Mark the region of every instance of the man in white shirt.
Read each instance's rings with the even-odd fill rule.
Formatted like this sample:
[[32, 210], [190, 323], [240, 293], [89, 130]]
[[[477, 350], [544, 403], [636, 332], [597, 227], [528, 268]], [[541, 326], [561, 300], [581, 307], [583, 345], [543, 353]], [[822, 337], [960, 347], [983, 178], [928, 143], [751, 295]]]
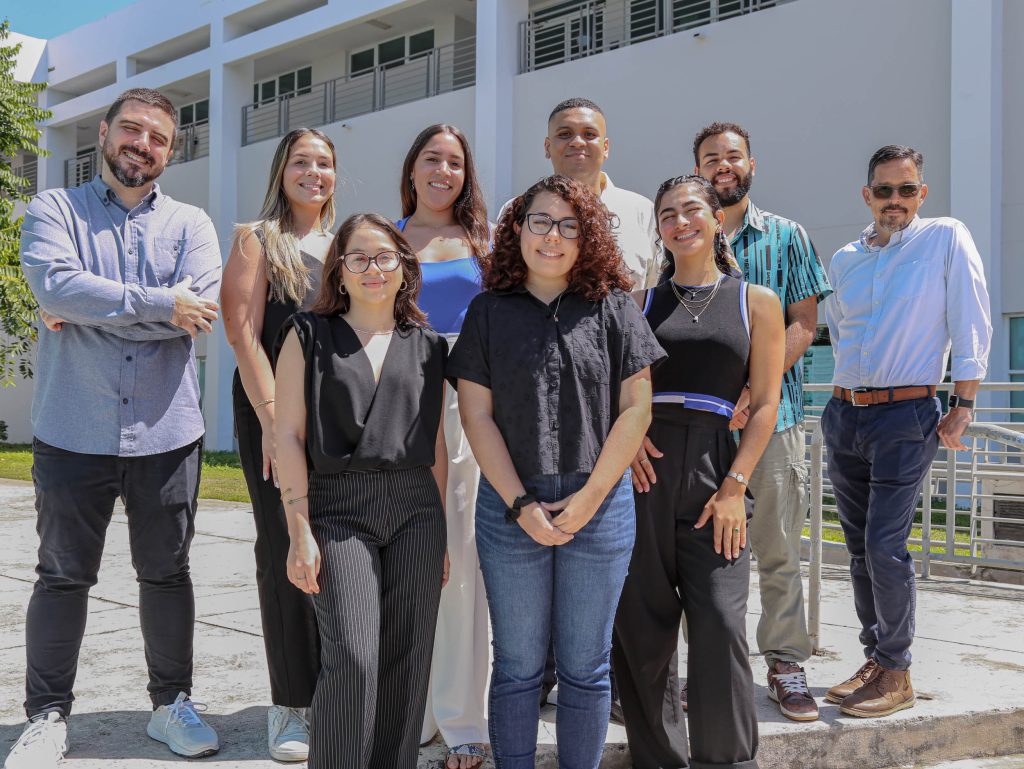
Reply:
[[[914, 565], [906, 547], [922, 482], [940, 443], [950, 451], [966, 448], [960, 439], [972, 419], [975, 394], [986, 370], [991, 338], [989, 301], [981, 259], [966, 226], [952, 218], [921, 219], [916, 214], [928, 194], [921, 154], [909, 147], [888, 145], [872, 156], [863, 196], [875, 219], [859, 239], [835, 253], [828, 272], [834, 293], [825, 306], [836, 362], [833, 397], [821, 415], [830, 475], [850, 557], [854, 599], [867, 661], [850, 679], [831, 688], [825, 696], [849, 716], [880, 717], [915, 705], [909, 673], [915, 602]], [[934, 391], [942, 380], [951, 350], [954, 392], [944, 417]]]
[[[659, 271], [659, 254], [652, 201], [644, 196], [615, 186], [602, 168], [609, 155], [609, 141], [604, 113], [596, 103], [585, 98], [575, 97], [564, 100], [555, 106], [549, 117], [547, 135], [544, 140], [545, 157], [551, 160], [553, 173], [570, 177], [585, 185], [598, 195], [606, 207], [617, 219], [614, 233], [625, 265], [637, 290], [656, 285]], [[507, 201], [499, 214], [499, 220], [507, 207]]]

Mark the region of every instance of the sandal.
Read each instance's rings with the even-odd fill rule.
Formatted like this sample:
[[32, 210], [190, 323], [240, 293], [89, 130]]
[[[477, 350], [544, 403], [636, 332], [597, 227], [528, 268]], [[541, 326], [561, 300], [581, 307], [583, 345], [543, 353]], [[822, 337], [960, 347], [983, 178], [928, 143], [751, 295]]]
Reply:
[[486, 753], [482, 744], [460, 744], [449, 749], [446, 757], [445, 766], [447, 767], [449, 759], [454, 756], [467, 756], [479, 759], [477, 763], [470, 765], [470, 769], [481, 766], [486, 757]]

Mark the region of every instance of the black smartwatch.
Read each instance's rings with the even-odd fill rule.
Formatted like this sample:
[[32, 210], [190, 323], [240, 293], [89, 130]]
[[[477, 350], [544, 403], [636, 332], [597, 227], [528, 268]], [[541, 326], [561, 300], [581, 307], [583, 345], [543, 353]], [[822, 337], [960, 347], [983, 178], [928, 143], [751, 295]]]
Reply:
[[527, 493], [518, 497], [513, 501], [512, 506], [507, 508], [505, 514], [505, 518], [508, 523], [513, 523], [517, 522], [521, 514], [522, 508], [537, 501], [535, 496]]
[[969, 399], [953, 394], [948, 397], [948, 407], [950, 412], [955, 408], [965, 408], [973, 410], [976, 402], [972, 399]]

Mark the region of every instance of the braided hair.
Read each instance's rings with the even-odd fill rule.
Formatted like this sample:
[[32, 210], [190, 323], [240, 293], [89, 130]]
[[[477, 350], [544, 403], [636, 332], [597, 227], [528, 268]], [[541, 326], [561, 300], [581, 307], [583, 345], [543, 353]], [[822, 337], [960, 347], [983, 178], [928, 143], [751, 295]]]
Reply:
[[[663, 197], [675, 188], [685, 185], [691, 185], [696, 193], [704, 199], [714, 214], [724, 209], [712, 184], [703, 177], [693, 174], [672, 177], [663, 182], [656, 193], [654, 205], [656, 215]], [[714, 239], [714, 258], [716, 267], [721, 273], [735, 277], [742, 276], [728, 240], [723, 229], [719, 228]], [[673, 255], [663, 243], [663, 254], [664, 264], [659, 281], [663, 281], [673, 274], [675, 268]]]

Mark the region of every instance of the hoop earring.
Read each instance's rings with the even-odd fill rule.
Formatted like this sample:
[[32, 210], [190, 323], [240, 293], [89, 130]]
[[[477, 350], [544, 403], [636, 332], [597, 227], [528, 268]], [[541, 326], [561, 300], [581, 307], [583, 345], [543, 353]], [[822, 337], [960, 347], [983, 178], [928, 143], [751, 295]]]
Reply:
[[402, 283], [400, 285], [400, 291], [404, 291], [408, 288], [408, 284], [406, 280], [403, 279]]
[[342, 295], [347, 295], [347, 290], [344, 284], [341, 284], [339, 288], [339, 293]]

